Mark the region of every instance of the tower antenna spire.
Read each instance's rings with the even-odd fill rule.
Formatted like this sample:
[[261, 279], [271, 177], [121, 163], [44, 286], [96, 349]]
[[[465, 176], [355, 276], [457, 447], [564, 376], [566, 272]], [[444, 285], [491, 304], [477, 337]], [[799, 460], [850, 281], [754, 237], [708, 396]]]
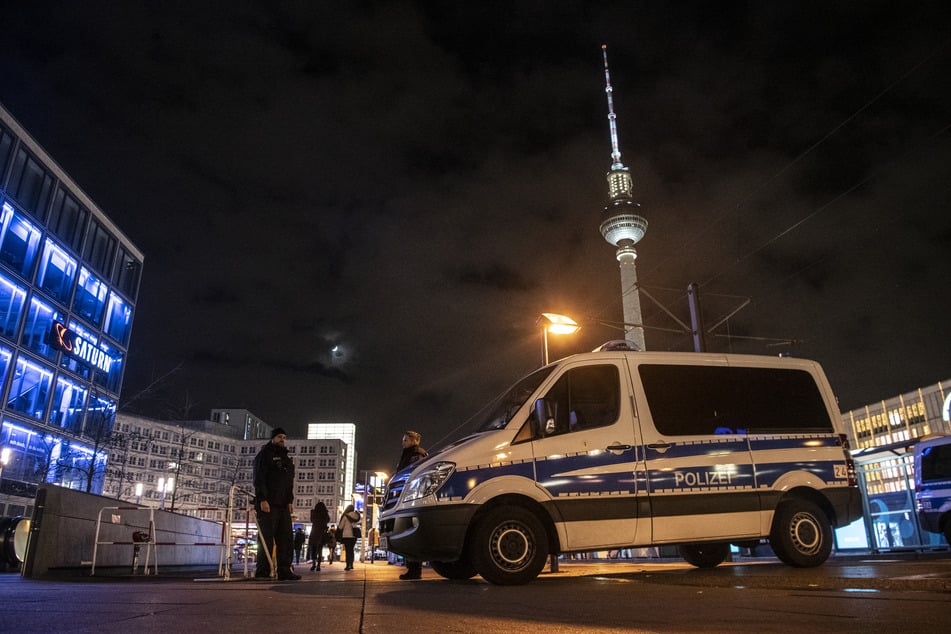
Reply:
[[607, 101], [609, 110], [608, 118], [609, 122], [612, 148], [613, 167], [621, 166], [621, 154], [619, 148], [619, 144], [616, 120], [616, 116], [613, 103], [613, 89], [610, 79], [610, 74], [606, 50], [608, 45], [602, 44], [602, 49], [604, 68]]

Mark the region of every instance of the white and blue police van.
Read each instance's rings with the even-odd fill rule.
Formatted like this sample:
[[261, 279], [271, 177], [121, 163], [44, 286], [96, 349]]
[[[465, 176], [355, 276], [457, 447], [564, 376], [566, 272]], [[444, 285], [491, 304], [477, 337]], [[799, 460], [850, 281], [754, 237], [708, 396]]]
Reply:
[[915, 485], [916, 505], [921, 527], [930, 532], [943, 534], [947, 542], [951, 545], [951, 435], [936, 435], [924, 436], [914, 447]]
[[841, 434], [835, 399], [823, 371], [816, 362], [791, 358], [699, 353], [632, 352], [605, 345], [591, 353], [578, 354], [547, 365], [520, 380], [477, 414], [461, 439], [394, 475], [388, 484], [380, 525], [385, 547], [404, 556], [428, 562], [443, 578], [462, 579], [480, 575], [493, 584], [526, 584], [539, 574], [551, 554], [676, 544], [686, 561], [699, 567], [715, 567], [729, 555], [730, 544], [753, 545], [766, 538], [781, 561], [796, 567], [818, 566], [829, 557], [833, 544], [833, 528], [847, 525], [862, 515], [862, 505], [845, 434]]

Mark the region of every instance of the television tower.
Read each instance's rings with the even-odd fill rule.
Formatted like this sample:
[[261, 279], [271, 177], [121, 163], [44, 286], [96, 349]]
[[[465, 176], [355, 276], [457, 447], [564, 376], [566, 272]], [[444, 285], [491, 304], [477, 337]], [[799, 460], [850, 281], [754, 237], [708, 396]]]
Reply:
[[610, 132], [612, 147], [612, 166], [606, 177], [609, 187], [609, 200], [601, 215], [600, 231], [606, 241], [617, 248], [616, 255], [620, 268], [623, 314], [625, 329], [625, 339], [631, 342], [640, 350], [646, 350], [635, 262], [637, 255], [634, 245], [644, 237], [647, 229], [647, 220], [638, 214], [640, 204], [633, 200], [633, 183], [629, 168], [622, 164], [617, 129], [606, 49], [606, 45], [602, 45]]

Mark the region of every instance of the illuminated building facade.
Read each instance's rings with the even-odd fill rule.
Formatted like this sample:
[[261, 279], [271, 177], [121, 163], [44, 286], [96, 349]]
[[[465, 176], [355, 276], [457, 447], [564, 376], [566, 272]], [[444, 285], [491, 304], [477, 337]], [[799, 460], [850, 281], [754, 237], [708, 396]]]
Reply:
[[101, 491], [106, 458], [104, 443], [112, 427], [120, 393], [144, 256], [133, 244], [2, 106], [0, 106], [0, 425], [0, 448], [9, 449], [0, 484], [0, 514], [31, 513], [29, 506], [38, 484], [46, 482], [93, 492]]
[[344, 492], [345, 498], [342, 502], [344, 507], [353, 502], [353, 493], [355, 484], [356, 466], [356, 455], [355, 446], [356, 427], [354, 423], [336, 422], [330, 423], [312, 423], [307, 425], [307, 439], [339, 439], [343, 441], [346, 451], [344, 458]]

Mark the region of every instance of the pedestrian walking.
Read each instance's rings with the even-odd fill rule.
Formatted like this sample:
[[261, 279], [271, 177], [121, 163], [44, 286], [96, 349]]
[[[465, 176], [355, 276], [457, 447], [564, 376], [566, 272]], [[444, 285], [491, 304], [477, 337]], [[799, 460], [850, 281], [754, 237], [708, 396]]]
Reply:
[[312, 561], [311, 571], [319, 571], [321, 566], [323, 546], [324, 546], [330, 518], [328, 510], [322, 501], [318, 501], [310, 513], [310, 517], [312, 525], [308, 547], [308, 559]]
[[346, 563], [345, 570], [352, 570], [355, 558], [354, 553], [354, 549], [356, 541], [360, 536], [360, 530], [358, 524], [362, 517], [361, 513], [355, 510], [354, 505], [350, 504], [346, 508], [337, 525], [337, 532], [344, 547]]

